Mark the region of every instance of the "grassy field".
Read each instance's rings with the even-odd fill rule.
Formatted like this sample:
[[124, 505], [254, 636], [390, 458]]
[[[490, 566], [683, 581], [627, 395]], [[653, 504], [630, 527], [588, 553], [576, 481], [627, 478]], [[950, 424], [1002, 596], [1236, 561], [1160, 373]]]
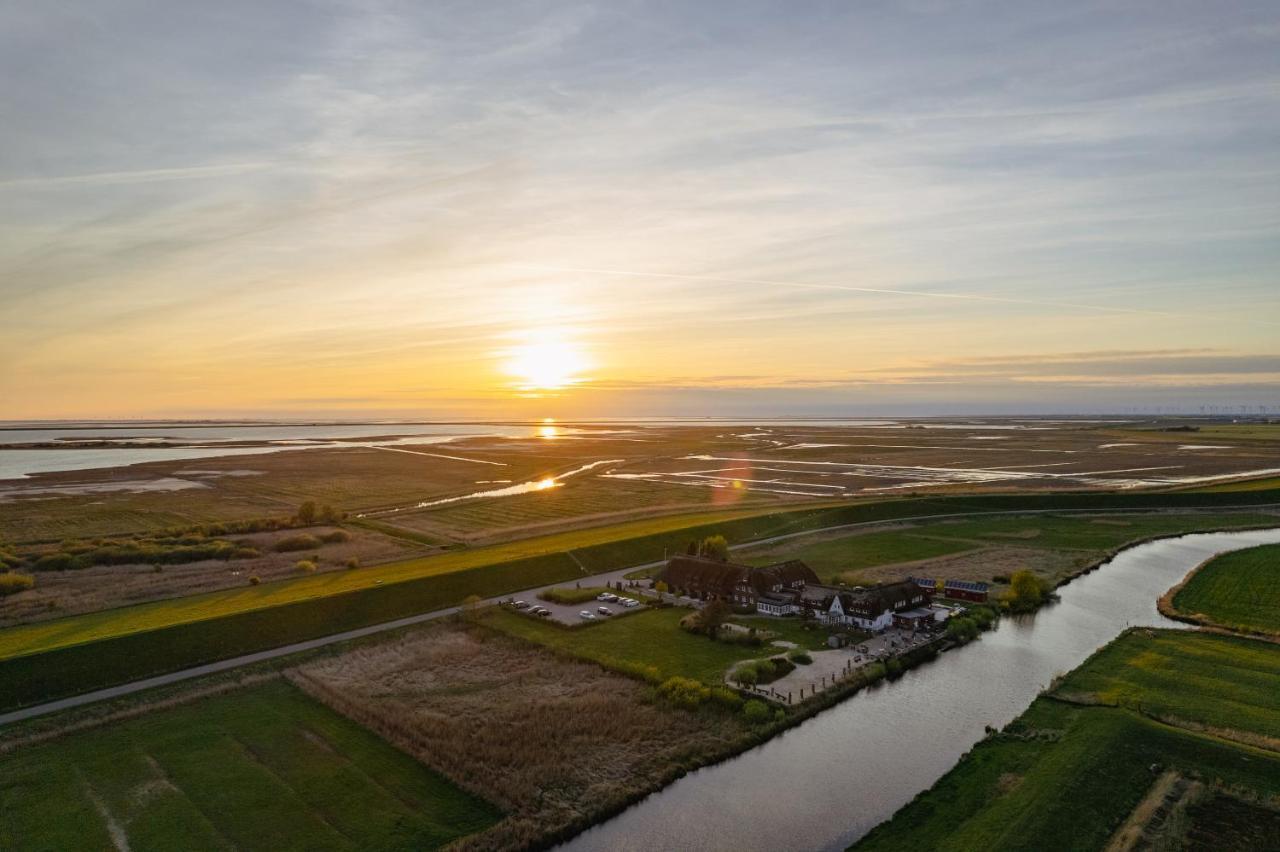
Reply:
[[799, 559], [805, 561], [825, 583], [840, 578], [850, 582], [860, 568], [915, 561], [971, 550], [979, 546], [971, 542], [936, 539], [908, 531], [887, 531], [879, 533], [853, 534], [813, 541], [796, 541], [743, 550], [735, 554], [735, 558], [751, 564], [763, 565], [786, 559]]
[[[1213, 790], [1245, 791], [1265, 798], [1280, 795], [1280, 753], [1249, 746], [1251, 738], [1274, 734], [1280, 724], [1280, 648], [1261, 642], [1178, 631], [1139, 631], [1122, 636], [1071, 674], [1055, 693], [1072, 702], [1042, 696], [1002, 733], [980, 743], [934, 786], [865, 837], [855, 848], [862, 850], [899, 849], [1101, 849], [1157, 780], [1151, 766], [1201, 779]], [[1238, 737], [1231, 741], [1196, 730], [1200, 724]], [[1151, 717], [1166, 716], [1194, 724], [1188, 727], [1164, 724]], [[1121, 703], [1119, 707], [1070, 703], [1084, 699]]]
[[766, 656], [778, 649], [756, 648], [715, 641], [680, 630], [679, 620], [690, 612], [682, 608], [643, 611], [581, 627], [567, 628], [506, 610], [499, 610], [486, 617], [484, 623], [505, 633], [614, 668], [654, 667], [662, 679], [674, 676], [695, 678], [711, 685], [722, 684], [725, 671], [733, 664], [744, 659]]
[[1137, 709], [1146, 714], [1214, 728], [1280, 739], [1280, 646], [1248, 639], [1189, 631], [1138, 631], [1106, 646], [1060, 684], [1056, 693], [1072, 698]]
[[[754, 627], [761, 631], [766, 631], [776, 634], [775, 639], [794, 643], [799, 647], [811, 650], [825, 650], [829, 647], [826, 643], [831, 631], [816, 625], [810, 625], [798, 617], [780, 618], [765, 616], [733, 616], [729, 622], [750, 628]], [[862, 636], [858, 631], [844, 631], [855, 636]]]
[[1040, 516], [1020, 518], [993, 518], [968, 521], [946, 521], [929, 525], [915, 533], [950, 540], [960, 540], [991, 545], [1013, 545], [1045, 549], [1107, 551], [1136, 540], [1202, 529], [1249, 527], [1280, 523], [1276, 515], [1243, 513], [1231, 514], [1199, 513], [1184, 515], [1120, 515], [1101, 517]]
[[1240, 631], [1280, 634], [1280, 545], [1266, 545], [1227, 553], [1214, 558], [1198, 569], [1173, 598], [1173, 607], [1181, 613], [1212, 624]]
[[371, 733], [316, 702], [285, 681], [277, 680], [26, 748], [0, 758], [0, 847], [9, 850], [133, 850], [320, 849], [434, 849], [496, 823], [502, 815], [491, 805], [468, 794]]

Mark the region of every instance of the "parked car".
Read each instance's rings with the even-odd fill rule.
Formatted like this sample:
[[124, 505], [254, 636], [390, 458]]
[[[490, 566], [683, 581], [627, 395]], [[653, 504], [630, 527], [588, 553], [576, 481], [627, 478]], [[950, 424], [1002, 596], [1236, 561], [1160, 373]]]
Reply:
[[515, 609], [527, 609], [530, 605], [526, 602], [522, 600], [517, 600], [512, 604]]
[[545, 609], [541, 609], [536, 613], [540, 617], [550, 617], [552, 614], [550, 610], [543, 608]]
[[609, 592], [604, 592], [597, 596], [597, 600], [607, 602], [612, 602], [618, 600], [617, 596]]
[[612, 610], [604, 606], [600, 606], [597, 610], [600, 614], [606, 616], [610, 616], [613, 614]]
[[595, 620], [596, 616], [592, 613], [588, 611], [584, 610], [579, 613], [580, 618], [587, 620]]
[[639, 601], [631, 598], [618, 597], [617, 602], [620, 605], [629, 608], [639, 605]]

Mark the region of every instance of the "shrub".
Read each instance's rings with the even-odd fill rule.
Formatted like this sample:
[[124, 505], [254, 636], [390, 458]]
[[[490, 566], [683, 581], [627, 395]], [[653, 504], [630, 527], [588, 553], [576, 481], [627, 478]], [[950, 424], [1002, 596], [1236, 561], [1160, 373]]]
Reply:
[[260, 578], [256, 575], [251, 575], [248, 579], [250, 585], [256, 586], [260, 584]]
[[549, 602], [567, 605], [579, 604], [593, 600], [602, 592], [606, 590], [602, 587], [590, 587], [588, 588], [551, 588], [538, 593], [539, 598]]
[[300, 505], [296, 515], [298, 522], [303, 525], [310, 525], [315, 522], [317, 514], [317, 507], [314, 501], [309, 500], [304, 502]]
[[886, 661], [886, 673], [889, 678], [896, 678], [902, 675], [904, 669], [903, 664], [900, 659], [896, 657], [892, 657]]
[[750, 699], [745, 702], [742, 709], [743, 716], [749, 723], [756, 724], [760, 724], [769, 721], [772, 716], [768, 706], [763, 701], [756, 699]]
[[677, 705], [689, 709], [695, 709], [711, 698], [711, 690], [699, 681], [689, 678], [674, 676], [663, 682], [657, 689], [659, 695]]
[[803, 665], [810, 665], [813, 661], [811, 655], [805, 650], [797, 648], [790, 651], [787, 656], [792, 663]]
[[88, 566], [87, 562], [71, 554], [63, 552], [47, 554], [37, 559], [33, 567], [38, 571], [59, 571], [80, 569]]
[[724, 687], [711, 687], [710, 692], [711, 700], [715, 703], [723, 706], [732, 710], [736, 710], [740, 708], [743, 703], [743, 699], [733, 690]]
[[320, 536], [320, 540], [326, 543], [333, 544], [347, 542], [351, 540], [351, 535], [344, 530], [339, 529], [331, 531]]
[[1028, 612], [1036, 609], [1045, 602], [1052, 591], [1050, 584], [1029, 570], [1015, 571], [1010, 578], [1010, 588], [1001, 597], [1001, 603], [1012, 612]]
[[281, 553], [313, 549], [321, 546], [322, 542], [314, 536], [309, 534], [297, 534], [282, 539], [273, 546], [274, 551]]
[[247, 559], [259, 557], [261, 554], [256, 548], [250, 547], [238, 547], [231, 554], [231, 559]]
[[661, 680], [661, 674], [657, 667], [630, 661], [618, 661], [610, 663], [608, 667], [621, 674], [643, 680], [652, 684], [658, 684]]
[[754, 686], [758, 680], [758, 674], [756, 668], [752, 665], [748, 663], [741, 664], [732, 674], [734, 681], [745, 687]]
[[31, 575], [12, 572], [0, 573], [0, 597], [16, 594], [33, 588], [35, 584], [35, 578]]
[[356, 569], [360, 567], [360, 561], [357, 557], [353, 557], [348, 559], [345, 564], [348, 569]]
[[299, 560], [295, 565], [296, 569], [306, 573], [312, 573], [317, 570], [317, 566], [315, 562], [310, 560]]

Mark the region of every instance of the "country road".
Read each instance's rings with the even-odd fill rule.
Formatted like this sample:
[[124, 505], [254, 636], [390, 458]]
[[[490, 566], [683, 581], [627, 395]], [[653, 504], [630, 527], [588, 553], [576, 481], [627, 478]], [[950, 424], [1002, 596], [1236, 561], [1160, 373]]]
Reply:
[[[143, 691], [347, 641], [427, 622], [457, 613], [461, 608], [455, 606], [286, 645], [131, 682], [0, 714], [0, 726], [64, 710]], [[1126, 514], [1193, 513], [1199, 511], [1226, 513], [1237, 511], [1263, 512], [1280, 508], [1280, 504], [1261, 504], [1244, 507], [1204, 506], [1164, 510], [1147, 508], [1133, 509], [1048, 509], [981, 511], [916, 516], [829, 526], [759, 539], [731, 546], [731, 551], [760, 546], [801, 537], [861, 528], [898, 525], [917, 521], [1009, 515]], [[585, 575], [576, 581], [605, 586], [622, 579], [626, 574], [660, 565], [660, 560], [593, 575]], [[495, 604], [508, 599], [537, 596], [537, 592], [569, 582], [563, 581], [486, 599], [483, 604]]]

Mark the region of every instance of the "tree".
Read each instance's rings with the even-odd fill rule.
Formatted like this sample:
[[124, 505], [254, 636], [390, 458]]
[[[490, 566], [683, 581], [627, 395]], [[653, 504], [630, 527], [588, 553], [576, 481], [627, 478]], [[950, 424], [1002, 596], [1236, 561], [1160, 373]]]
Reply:
[[729, 551], [727, 539], [722, 535], [714, 535], [703, 538], [699, 550], [699, 555], [705, 558], [714, 559], [720, 561], [728, 561]]
[[732, 613], [731, 609], [725, 601], [718, 598], [711, 601], [698, 612], [698, 626], [709, 636], [714, 638], [721, 627]]
[[698, 543], [694, 540], [690, 540], [686, 549], [687, 555], [694, 556], [698, 555], [699, 551]]
[[669, 588], [666, 582], [660, 580], [655, 582], [653, 586], [654, 590], [660, 594], [668, 592]]
[[297, 518], [300, 523], [308, 526], [314, 524], [317, 516], [317, 507], [315, 502], [309, 500], [302, 503], [299, 507], [297, 514]]
[[473, 621], [477, 620], [482, 600], [477, 594], [471, 594], [464, 599], [461, 606], [462, 613], [465, 619]]
[[741, 686], [746, 687], [754, 686], [758, 679], [758, 675], [754, 666], [747, 664], [742, 664], [732, 675], [734, 681]]
[[1012, 612], [1026, 612], [1038, 608], [1044, 601], [1048, 592], [1047, 584], [1030, 570], [1023, 569], [1013, 573], [1010, 578], [1010, 590], [1001, 598]]

